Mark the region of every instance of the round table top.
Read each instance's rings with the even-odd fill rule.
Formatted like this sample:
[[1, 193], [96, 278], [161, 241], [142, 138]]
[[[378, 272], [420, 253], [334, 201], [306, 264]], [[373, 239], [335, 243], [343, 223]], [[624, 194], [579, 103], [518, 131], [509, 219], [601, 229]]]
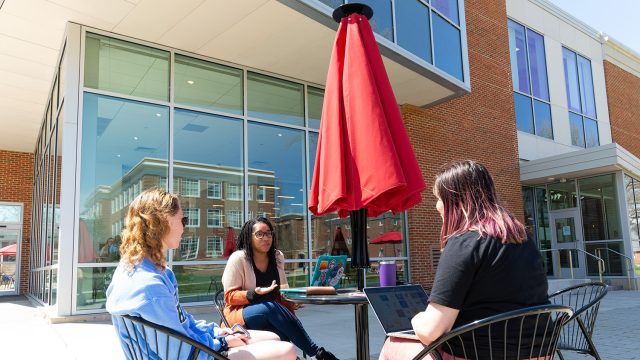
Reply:
[[287, 300], [295, 304], [310, 304], [314, 305], [337, 304], [354, 304], [352, 305], [368, 304], [368, 301], [364, 293], [355, 289], [338, 289], [336, 295], [307, 295], [303, 293], [282, 293], [282, 296]]

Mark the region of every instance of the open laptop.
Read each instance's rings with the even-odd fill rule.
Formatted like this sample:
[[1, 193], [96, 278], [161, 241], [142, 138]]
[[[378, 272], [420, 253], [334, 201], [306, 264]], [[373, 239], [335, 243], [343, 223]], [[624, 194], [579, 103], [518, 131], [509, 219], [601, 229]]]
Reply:
[[372, 287], [364, 288], [364, 292], [387, 336], [414, 339], [419, 339], [412, 328], [411, 320], [416, 314], [425, 310], [428, 304], [428, 296], [424, 290], [420, 285], [402, 285], [404, 286], [384, 287]]

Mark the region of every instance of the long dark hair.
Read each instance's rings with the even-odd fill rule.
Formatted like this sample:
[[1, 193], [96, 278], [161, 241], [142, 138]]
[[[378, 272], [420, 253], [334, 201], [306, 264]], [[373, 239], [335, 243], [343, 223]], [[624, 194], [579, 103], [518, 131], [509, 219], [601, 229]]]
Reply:
[[500, 204], [492, 177], [486, 167], [476, 161], [466, 160], [462, 161], [455, 161], [445, 165], [437, 175], [434, 184], [434, 194], [440, 198], [443, 204], [443, 225], [441, 229], [441, 249], [445, 246], [448, 238], [470, 230], [477, 231], [480, 235], [498, 238], [505, 244], [520, 244], [526, 241], [526, 233], [523, 225], [516, 219], [514, 215]]
[[263, 223], [267, 225], [272, 233], [272, 243], [268, 253], [269, 263], [276, 263], [276, 235], [272, 223], [265, 217], [257, 217], [245, 222], [236, 240], [236, 248], [244, 251], [251, 264], [255, 266], [253, 258], [252, 240], [253, 230], [253, 226], [257, 223]]

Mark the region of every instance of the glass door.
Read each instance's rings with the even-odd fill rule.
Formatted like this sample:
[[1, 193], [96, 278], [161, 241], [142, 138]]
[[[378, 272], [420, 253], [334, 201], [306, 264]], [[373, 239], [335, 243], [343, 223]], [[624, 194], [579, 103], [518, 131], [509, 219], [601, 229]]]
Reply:
[[15, 295], [18, 293], [17, 284], [17, 280], [19, 277], [19, 268], [16, 259], [18, 260], [21, 229], [15, 226], [0, 224], [0, 296], [5, 295]]
[[553, 252], [554, 268], [554, 273], [557, 277], [564, 278], [586, 278], [585, 264], [585, 260], [583, 252], [578, 250], [583, 250], [583, 234], [579, 210], [575, 208], [572, 209], [558, 210], [550, 212], [550, 221], [552, 228], [552, 236], [553, 248], [559, 250]]

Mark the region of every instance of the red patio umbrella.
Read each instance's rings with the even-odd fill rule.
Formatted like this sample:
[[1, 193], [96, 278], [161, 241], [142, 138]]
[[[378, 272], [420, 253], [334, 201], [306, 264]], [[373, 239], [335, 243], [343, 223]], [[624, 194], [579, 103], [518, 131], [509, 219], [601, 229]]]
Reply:
[[4, 247], [0, 249], [0, 255], [7, 256], [15, 256], [16, 254], [16, 248], [17, 248], [16, 244], [12, 244]]
[[228, 229], [225, 238], [225, 245], [223, 253], [223, 257], [228, 259], [232, 253], [236, 250], [236, 246], [235, 242], [236, 240], [235, 233], [233, 227], [228, 227]]
[[[366, 241], [366, 229], [367, 215], [374, 217], [388, 211], [399, 212], [409, 208], [421, 201], [421, 193], [426, 187], [411, 145], [374, 36], [368, 20], [373, 14], [371, 8], [362, 4], [346, 4], [336, 9], [333, 14], [334, 19], [340, 22], [328, 70], [321, 123], [309, 207], [316, 216], [337, 211], [340, 217], [351, 216], [353, 245], [352, 252], [352, 266], [359, 269], [369, 268], [369, 258]], [[359, 290], [364, 286], [363, 271], [358, 271], [355, 275]]]
[[385, 233], [378, 237], [370, 241], [370, 244], [381, 244], [390, 243], [401, 242], [403, 237], [401, 232], [385, 232]]

